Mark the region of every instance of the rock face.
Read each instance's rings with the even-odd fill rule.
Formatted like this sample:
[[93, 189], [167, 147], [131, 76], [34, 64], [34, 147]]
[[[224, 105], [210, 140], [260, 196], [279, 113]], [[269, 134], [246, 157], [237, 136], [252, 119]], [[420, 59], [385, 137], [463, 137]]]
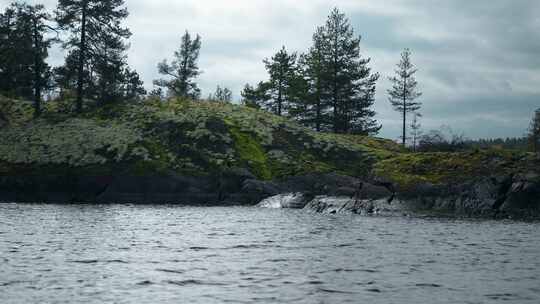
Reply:
[[404, 207], [394, 203], [395, 204], [390, 203], [385, 199], [358, 199], [347, 197], [337, 197], [319, 196], [308, 203], [305, 207], [305, 209], [316, 212], [328, 214], [348, 213], [366, 215], [392, 215], [401, 214], [405, 211]]
[[398, 214], [416, 212], [432, 212], [466, 216], [540, 218], [540, 179], [534, 174], [484, 178], [458, 184], [436, 185], [425, 183], [404, 191], [389, 183], [376, 179], [368, 181], [332, 174], [298, 176], [278, 181], [259, 181], [248, 172], [240, 170], [217, 177], [199, 177], [175, 175], [149, 176], [92, 176], [78, 177], [74, 176], [10, 177], [0, 177], [0, 201], [64, 203], [85, 202], [110, 203], [171, 204], [207, 205], [257, 205], [269, 208], [294, 208], [329, 214], [338, 213], [348, 213], [368, 215], [375, 214]]
[[396, 193], [395, 201], [411, 210], [432, 211], [458, 215], [488, 217], [501, 217], [540, 218], [540, 181], [533, 176], [510, 176], [485, 177], [462, 183], [440, 185], [422, 184], [406, 192]]

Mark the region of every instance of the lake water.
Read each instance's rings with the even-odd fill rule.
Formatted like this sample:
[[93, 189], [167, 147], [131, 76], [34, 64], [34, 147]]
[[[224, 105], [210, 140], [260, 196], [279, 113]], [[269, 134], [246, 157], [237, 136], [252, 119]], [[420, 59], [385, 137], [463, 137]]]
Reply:
[[0, 204], [0, 303], [321, 303], [540, 303], [540, 223], [409, 218], [405, 217], [370, 217], [343, 215], [321, 215], [299, 210], [275, 210], [252, 207], [203, 208], [168, 206]]

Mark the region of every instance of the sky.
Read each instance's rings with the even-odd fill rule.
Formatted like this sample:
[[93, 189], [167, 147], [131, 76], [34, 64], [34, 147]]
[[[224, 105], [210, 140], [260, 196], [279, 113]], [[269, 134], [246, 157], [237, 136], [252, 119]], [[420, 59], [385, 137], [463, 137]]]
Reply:
[[[455, 133], [463, 133], [467, 138], [511, 137], [524, 136], [535, 108], [540, 108], [540, 0], [460, 0], [444, 1], [422, 0], [349, 0], [333, 1], [311, 0], [151, 0], [125, 0], [130, 14], [126, 22], [133, 34], [130, 40], [129, 64], [141, 74], [147, 88], [152, 90], [152, 80], [160, 77], [157, 72], [157, 62], [170, 58], [180, 44], [180, 37], [186, 30], [202, 35], [202, 45], [199, 64], [203, 74], [197, 79], [205, 97], [218, 86], [231, 88], [236, 100], [240, 100], [240, 91], [246, 83], [255, 84], [268, 78], [262, 60], [273, 55], [284, 45], [290, 51], [305, 52], [311, 44], [311, 37], [317, 26], [323, 25], [331, 9], [337, 7], [348, 16], [356, 34], [362, 37], [362, 56], [371, 58], [371, 68], [380, 74], [374, 108], [383, 127], [379, 135], [386, 138], [397, 139], [401, 131], [400, 113], [394, 112], [388, 101], [387, 90], [390, 86], [389, 80], [404, 48], [410, 48], [413, 53], [412, 60], [419, 70], [417, 76], [420, 91], [424, 93], [420, 100], [423, 104], [421, 124], [424, 130], [438, 129], [442, 126], [450, 127]], [[61, 50], [52, 50], [50, 64], [61, 65], [64, 54]], [[57, 0], [26, 1], [45, 4], [51, 11], [56, 6]], [[11, 1], [0, 0], [0, 9], [4, 9]]]

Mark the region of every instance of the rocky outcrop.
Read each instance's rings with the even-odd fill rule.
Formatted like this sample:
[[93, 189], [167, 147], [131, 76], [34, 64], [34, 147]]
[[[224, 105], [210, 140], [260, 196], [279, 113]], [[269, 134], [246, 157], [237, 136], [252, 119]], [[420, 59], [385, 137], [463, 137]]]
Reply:
[[534, 173], [526, 176], [520, 175], [512, 175], [480, 178], [462, 183], [455, 183], [443, 185], [420, 184], [412, 189], [396, 194], [396, 201], [405, 206], [410, 210], [423, 211], [430, 211], [469, 216], [492, 217], [540, 217], [540, 182]]
[[32, 102], [8, 99], [0, 97], [0, 201], [67, 203], [73, 202], [106, 203], [159, 203], [213, 205], [255, 205], [267, 198], [282, 194], [299, 193], [293, 198], [284, 195], [271, 203], [283, 207], [303, 207], [320, 212], [344, 212], [368, 214], [400, 210], [429, 211], [478, 216], [526, 216], [538, 214], [540, 157], [536, 154], [500, 149], [480, 149], [451, 153], [411, 153], [390, 140], [358, 135], [316, 132], [284, 117], [238, 105], [172, 99], [166, 102], [151, 99], [135, 104], [114, 104], [97, 108], [90, 107], [81, 116], [57, 112], [58, 101], [48, 102], [40, 119], [32, 118]]
[[418, 184], [414, 187], [404, 190], [389, 182], [376, 178], [364, 180], [336, 174], [307, 175], [293, 177], [277, 181], [261, 181], [245, 170], [233, 170], [219, 176], [184, 176], [171, 173], [167, 175], [151, 176], [131, 176], [127, 175], [109, 176], [18, 176], [0, 177], [0, 201], [67, 203], [87, 202], [96, 203], [183, 204], [212, 206], [221, 205], [257, 205], [272, 208], [289, 208], [304, 209], [322, 213], [385, 214], [399, 214], [415, 212], [442, 213], [450, 215], [485, 217], [540, 217], [540, 177], [534, 173], [519, 175], [488, 177], [462, 183], [439, 185], [427, 183]]
[[[340, 180], [349, 182], [350, 190], [344, 192], [339, 183], [333, 183], [331, 189], [324, 189], [334, 195], [321, 195], [320, 191], [316, 191], [316, 187], [300, 187], [295, 190], [303, 189], [305, 195], [297, 194], [277, 195], [263, 201], [259, 206], [277, 208], [292, 208], [290, 202], [294, 202], [294, 208], [302, 207], [309, 211], [328, 214], [348, 213], [366, 215], [399, 215], [415, 213], [422, 214], [475, 217], [516, 218], [540, 218], [540, 182], [536, 174], [483, 178], [468, 182], [442, 185], [438, 185], [427, 183], [419, 184], [407, 190], [393, 190], [399, 187], [375, 178], [370, 182], [346, 178]], [[312, 177], [297, 177], [298, 185], [304, 185], [298, 181], [306, 182], [310, 181]], [[339, 176], [321, 176], [321, 180], [330, 179], [338, 180]]]

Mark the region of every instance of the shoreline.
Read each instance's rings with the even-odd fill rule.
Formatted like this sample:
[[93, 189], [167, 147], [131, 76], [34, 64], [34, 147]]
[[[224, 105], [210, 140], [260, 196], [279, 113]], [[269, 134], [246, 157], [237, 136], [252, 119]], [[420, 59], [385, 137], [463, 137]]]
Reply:
[[379, 214], [416, 214], [424, 212], [441, 214], [453, 217], [491, 218], [502, 219], [510, 217], [517, 219], [540, 218], [540, 185], [535, 176], [527, 176], [515, 175], [483, 178], [457, 184], [436, 185], [427, 183], [405, 190], [390, 182], [375, 178], [368, 180], [335, 174], [315, 174], [291, 177], [283, 180], [263, 181], [254, 178], [246, 172], [239, 171], [220, 178], [175, 175], [163, 176], [39, 176], [3, 176], [0, 180], [0, 202], [56, 204], [107, 204], [174, 205], [210, 207], [217, 206], [255, 206], [274, 201], [278, 208], [307, 209], [321, 213], [347, 213], [364, 215]]

